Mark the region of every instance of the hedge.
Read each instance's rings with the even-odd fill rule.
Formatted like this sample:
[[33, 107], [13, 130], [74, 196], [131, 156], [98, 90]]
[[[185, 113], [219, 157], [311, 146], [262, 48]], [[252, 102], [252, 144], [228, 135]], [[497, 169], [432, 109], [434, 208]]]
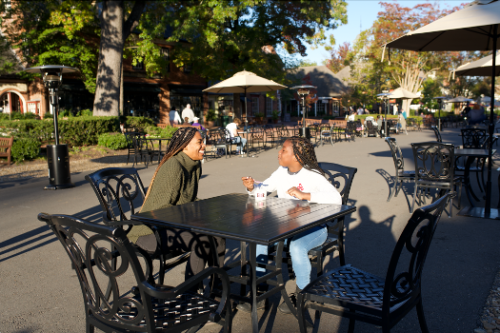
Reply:
[[[82, 116], [80, 117], [72, 117], [65, 120], [60, 118], [58, 122], [59, 128], [60, 142], [69, 144], [73, 146], [85, 146], [97, 144], [100, 135], [106, 133], [120, 131], [119, 124], [119, 117], [104, 117]], [[24, 136], [36, 137], [42, 142], [48, 142], [53, 140], [53, 134], [54, 130], [53, 119], [50, 118], [46, 120], [6, 120], [0, 119], [0, 131], [7, 132], [17, 132], [17, 135]], [[144, 117], [126, 117], [125, 127], [134, 127], [141, 131], [147, 131], [145, 130], [155, 124], [151, 119]]]

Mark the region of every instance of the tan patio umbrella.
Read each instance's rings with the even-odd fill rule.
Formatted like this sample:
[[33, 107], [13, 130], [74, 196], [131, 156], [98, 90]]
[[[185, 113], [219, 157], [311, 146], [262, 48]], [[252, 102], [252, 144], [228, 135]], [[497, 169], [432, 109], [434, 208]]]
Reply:
[[397, 99], [412, 99], [419, 98], [419, 95], [418, 95], [407, 90], [401, 87], [399, 88], [398, 88], [389, 94], [388, 98]]
[[[478, 60], [461, 66], [457, 68], [454, 72], [456, 75], [463, 76], [491, 76], [492, 72], [492, 54]], [[495, 63], [496, 63], [495, 73], [496, 77], [500, 75], [500, 55], [497, 55]]]
[[[386, 47], [417, 51], [484, 51], [493, 50], [491, 77], [492, 77], [491, 96], [494, 96], [495, 81], [496, 51], [500, 36], [499, 28], [500, 24], [500, 0], [477, 0], [468, 5], [463, 9], [446, 16], [412, 32], [410, 32], [386, 45]], [[490, 139], [488, 173], [486, 196], [486, 203], [484, 212], [478, 210], [471, 214], [480, 217], [495, 218], [491, 213], [491, 180], [492, 158], [492, 141], [494, 128], [493, 109], [495, 104], [491, 102], [491, 108], [489, 129]]]
[[[244, 70], [235, 74], [231, 77], [225, 80], [203, 90], [204, 92], [219, 93], [245, 93], [245, 108], [248, 113], [246, 93], [255, 92], [266, 92], [275, 91], [287, 88], [286, 86], [277, 83], [271, 80], [266, 79], [259, 76], [254, 73], [250, 72]], [[240, 109], [240, 118], [242, 115]]]

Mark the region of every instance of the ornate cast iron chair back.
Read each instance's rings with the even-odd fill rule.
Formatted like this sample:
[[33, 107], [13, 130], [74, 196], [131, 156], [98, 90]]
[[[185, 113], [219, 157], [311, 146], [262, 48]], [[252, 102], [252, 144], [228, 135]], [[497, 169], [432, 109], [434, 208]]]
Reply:
[[454, 146], [450, 144], [431, 142], [425, 142], [423, 143], [412, 143], [413, 154], [414, 156], [416, 180], [417, 182], [421, 180], [433, 182], [443, 182], [448, 181], [452, 182], [454, 178]]
[[[85, 220], [63, 215], [50, 215], [42, 213], [37, 217], [41, 221], [46, 222], [56, 235], [66, 251], [77, 273], [82, 291], [87, 319], [91, 317], [98, 321], [117, 328], [153, 332], [154, 327], [149, 329], [153, 324], [152, 319], [151, 297], [145, 292], [144, 288], [148, 283], [142, 270], [134, 249], [128, 240], [124, 231], [118, 227], [111, 227], [90, 223]], [[126, 293], [134, 285], [139, 286], [140, 298]], [[133, 280], [124, 274], [133, 271]], [[113, 259], [119, 257], [118, 266], [112, 263]], [[112, 293], [108, 296], [108, 284]], [[125, 290], [119, 287], [128, 286]]]
[[401, 149], [394, 138], [390, 137], [386, 137], [385, 140], [390, 147], [391, 153], [395, 167], [395, 183], [392, 187], [387, 201], [390, 201], [393, 196], [397, 197], [399, 192], [402, 187], [402, 183], [405, 182], [414, 181], [415, 177], [414, 171], [404, 171], [404, 160]]
[[328, 180], [339, 192], [342, 197], [342, 204], [347, 205], [352, 184], [353, 179], [357, 171], [357, 168], [347, 167], [342, 165], [331, 163], [320, 162], [318, 164], [322, 169], [325, 173]]
[[466, 128], [468, 129], [461, 129], [463, 148], [466, 149], [472, 149], [477, 148], [475, 149], [485, 148], [486, 146], [488, 136], [486, 129]]
[[395, 138], [390, 137], [386, 137], [385, 140], [388, 145], [389, 145], [394, 163], [396, 172], [397, 175], [399, 171], [404, 171], [404, 160], [401, 149], [397, 143]]
[[129, 219], [130, 215], [135, 213], [142, 205], [145, 198], [145, 190], [142, 182], [135, 168], [104, 168], [84, 177], [91, 185], [98, 198], [100, 204], [103, 211], [103, 218], [104, 222], [117, 221], [124, 221]]
[[442, 142], [442, 139], [441, 134], [439, 130], [436, 125], [435, 127], [434, 125], [430, 127], [433, 129], [433, 130], [436, 137], [436, 141], [440, 143]]
[[[437, 225], [447, 202], [455, 194], [449, 193], [432, 204], [415, 211], [405, 227], [394, 248], [385, 279], [352, 266], [346, 265], [328, 272], [312, 281], [298, 294], [297, 309], [300, 328], [301, 333], [307, 332], [304, 314], [308, 308], [349, 318], [349, 332], [353, 332], [356, 320], [382, 326], [382, 331], [387, 332], [416, 306], [419, 321], [422, 332], [429, 332], [423, 313], [421, 290], [422, 273], [428, 251]], [[319, 320], [320, 316], [317, 312], [315, 318]]]
[[[129, 242], [125, 233], [121, 228], [100, 225], [70, 216], [62, 215], [51, 215], [43, 213], [38, 215], [39, 220], [48, 224], [63, 246], [71, 260], [80, 282], [85, 305], [87, 332], [94, 332], [94, 326], [106, 332], [126, 331], [155, 332], [170, 330], [182, 331], [209, 321], [220, 321], [222, 311], [226, 312], [226, 330], [230, 327], [231, 317], [227, 300], [229, 281], [226, 273], [218, 268], [209, 268], [177, 287], [155, 287], [150, 279], [146, 279], [138, 254], [146, 260], [146, 268], [151, 267], [151, 263], [147, 255], [142, 256], [140, 251]], [[223, 288], [222, 298], [220, 302], [187, 291], [212, 274], [216, 274], [221, 277]], [[136, 292], [129, 292], [137, 285]]]
[[383, 299], [383, 312], [389, 315], [391, 307], [401, 304], [409, 300], [414, 300], [420, 296], [421, 292], [421, 281], [423, 268], [434, 233], [443, 211], [447, 203], [456, 193], [451, 192], [431, 204], [416, 210], [413, 214], [399, 238], [392, 255], [386, 276]]

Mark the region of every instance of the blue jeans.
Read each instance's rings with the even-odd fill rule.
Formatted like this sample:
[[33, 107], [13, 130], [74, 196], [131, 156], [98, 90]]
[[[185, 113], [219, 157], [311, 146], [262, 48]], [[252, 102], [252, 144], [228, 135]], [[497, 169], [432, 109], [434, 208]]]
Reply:
[[232, 142], [233, 144], [240, 143], [241, 141], [242, 145], [242, 150], [243, 150], [247, 142], [247, 139], [246, 138], [238, 137], [234, 137], [232, 138]]
[[[296, 276], [296, 285], [302, 290], [306, 285], [310, 283], [312, 266], [309, 259], [308, 252], [312, 249], [324, 243], [327, 238], [327, 227], [316, 227], [305, 232], [295, 236], [291, 239], [289, 248], [292, 261], [292, 266]], [[268, 247], [263, 245], [257, 245], [256, 252], [257, 262], [267, 263]], [[260, 267], [256, 267], [257, 276], [263, 276], [265, 269]]]

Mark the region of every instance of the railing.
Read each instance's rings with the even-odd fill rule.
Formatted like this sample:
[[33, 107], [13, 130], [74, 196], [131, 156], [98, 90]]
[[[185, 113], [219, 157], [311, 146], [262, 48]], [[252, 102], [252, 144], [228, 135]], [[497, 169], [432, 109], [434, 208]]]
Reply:
[[[327, 120], [321, 119], [305, 119], [305, 122], [306, 126], [313, 125], [318, 125], [327, 124], [331, 126], [333, 125], [334, 126], [338, 128], [346, 128], [347, 121], [345, 120], [341, 120], [331, 119]], [[301, 127], [302, 125], [302, 120], [298, 120], [298, 126]]]

